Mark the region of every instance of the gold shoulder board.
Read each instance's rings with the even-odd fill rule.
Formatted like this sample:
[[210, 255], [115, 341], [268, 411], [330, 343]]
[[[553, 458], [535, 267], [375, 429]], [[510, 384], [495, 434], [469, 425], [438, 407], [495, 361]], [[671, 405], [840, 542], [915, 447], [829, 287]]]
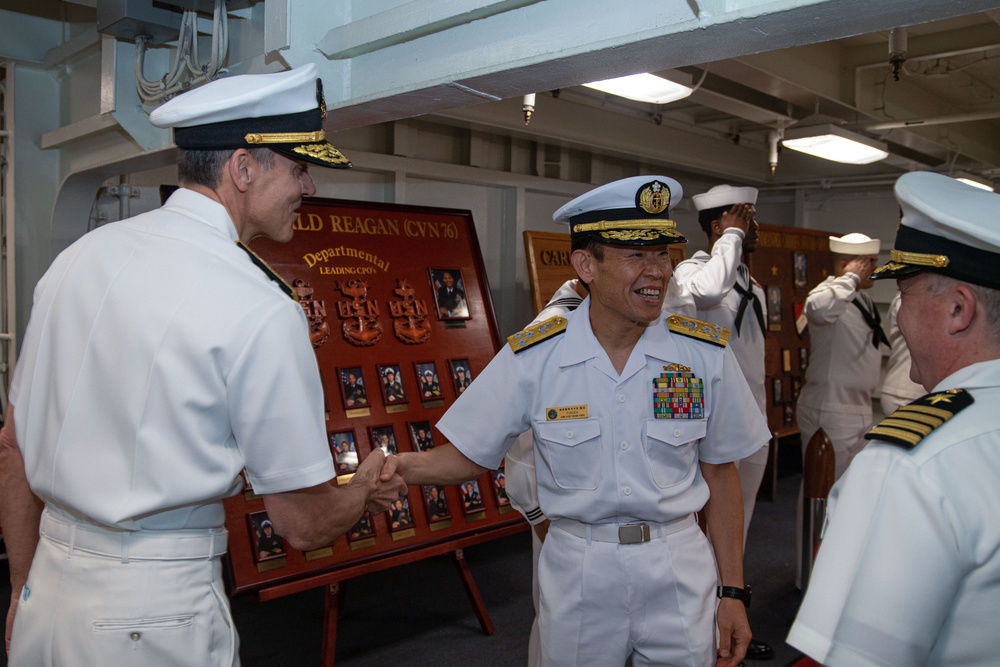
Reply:
[[670, 331], [682, 335], [704, 341], [722, 347], [726, 347], [728, 343], [729, 329], [720, 325], [676, 314], [672, 314], [665, 319]]
[[520, 352], [536, 344], [565, 332], [567, 325], [566, 317], [555, 316], [540, 323], [536, 324], [508, 337], [508, 342], [515, 353]]
[[952, 389], [930, 394], [901, 407], [874, 427], [865, 435], [865, 439], [882, 441], [908, 449], [912, 449], [926, 436], [956, 414], [974, 402], [972, 395], [963, 389]]

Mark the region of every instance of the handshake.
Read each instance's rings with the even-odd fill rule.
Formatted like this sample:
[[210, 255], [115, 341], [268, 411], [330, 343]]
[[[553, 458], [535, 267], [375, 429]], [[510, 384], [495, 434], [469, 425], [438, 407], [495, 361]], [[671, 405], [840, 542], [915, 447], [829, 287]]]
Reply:
[[399, 458], [395, 455], [386, 456], [380, 448], [375, 448], [371, 453], [359, 466], [350, 483], [351, 485], [360, 484], [367, 487], [367, 499], [366, 510], [372, 513], [376, 513], [388, 510], [397, 499], [404, 497], [407, 493], [407, 485], [398, 471]]

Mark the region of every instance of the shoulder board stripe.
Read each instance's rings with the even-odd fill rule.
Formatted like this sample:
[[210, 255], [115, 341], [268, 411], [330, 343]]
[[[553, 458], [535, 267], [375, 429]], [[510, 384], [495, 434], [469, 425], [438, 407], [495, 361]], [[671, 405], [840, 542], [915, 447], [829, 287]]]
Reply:
[[515, 354], [543, 341], [565, 332], [568, 320], [560, 316], [555, 316], [512, 335], [507, 340]]
[[671, 314], [665, 320], [670, 331], [685, 336], [693, 338], [722, 347], [726, 347], [728, 343], [729, 329], [723, 326], [677, 314]]
[[902, 428], [919, 434], [924, 437], [934, 430], [934, 427], [908, 420], [896, 418], [886, 418], [878, 425], [884, 427], [893, 427]]
[[924, 438], [951, 418], [974, 402], [970, 393], [963, 389], [951, 389], [926, 395], [897, 410], [869, 431], [864, 437], [869, 440], [877, 440], [911, 449], [919, 444]]
[[[879, 425], [870, 430], [866, 436], [882, 436], [877, 438], [888, 441], [894, 444], [900, 444], [905, 443], [911, 446], [916, 446], [922, 438], [922, 436], [898, 429], [883, 427]], [[898, 440], [902, 441], [902, 443], [896, 442]]]
[[925, 424], [935, 429], [942, 424], [944, 420], [943, 417], [927, 415], [917, 411], [901, 408], [893, 413], [892, 417]]
[[945, 420], [949, 418], [954, 414], [950, 411], [923, 405], [916, 405], [910, 404], [899, 409], [908, 412], [920, 413], [940, 418], [940, 419]]

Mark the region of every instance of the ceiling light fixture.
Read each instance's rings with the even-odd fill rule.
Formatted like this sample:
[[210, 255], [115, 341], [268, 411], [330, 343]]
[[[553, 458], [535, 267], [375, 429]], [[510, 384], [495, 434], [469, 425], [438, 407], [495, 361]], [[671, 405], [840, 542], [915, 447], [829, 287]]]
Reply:
[[810, 127], [799, 127], [786, 129], [782, 143], [784, 147], [833, 161], [850, 164], [867, 164], [887, 158], [889, 154], [886, 143], [869, 138], [836, 125], [828, 123]]
[[974, 187], [992, 192], [994, 191], [994, 188], [988, 179], [965, 172], [956, 172], [950, 175], [951, 177], [959, 181]]
[[584, 86], [617, 96], [637, 101], [658, 104], [665, 104], [688, 97], [694, 91], [691, 87], [669, 80], [660, 76], [648, 73], [641, 73], [583, 84]]

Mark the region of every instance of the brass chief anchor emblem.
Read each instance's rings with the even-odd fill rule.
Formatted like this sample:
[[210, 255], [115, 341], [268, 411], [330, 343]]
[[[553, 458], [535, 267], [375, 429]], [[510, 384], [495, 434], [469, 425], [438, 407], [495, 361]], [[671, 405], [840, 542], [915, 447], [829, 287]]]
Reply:
[[334, 288], [341, 292], [345, 297], [350, 297], [352, 301], [339, 301], [337, 304], [339, 316], [345, 320], [342, 324], [342, 332], [345, 339], [352, 344], [360, 346], [372, 346], [382, 337], [383, 329], [377, 303], [367, 300], [368, 287], [365, 281], [356, 278], [345, 282], [334, 281]]

